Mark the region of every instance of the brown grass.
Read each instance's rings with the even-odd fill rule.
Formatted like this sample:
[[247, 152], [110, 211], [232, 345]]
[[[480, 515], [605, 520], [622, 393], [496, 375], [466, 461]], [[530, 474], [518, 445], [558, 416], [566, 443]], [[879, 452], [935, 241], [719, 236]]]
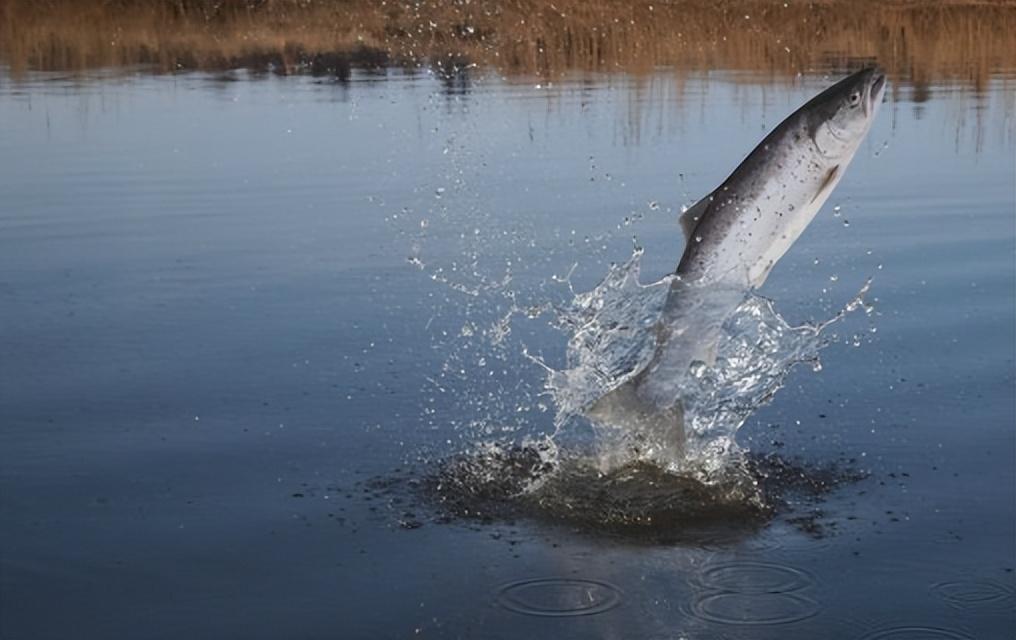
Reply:
[[788, 76], [807, 70], [848, 67], [863, 61], [878, 61], [897, 84], [913, 85], [915, 97], [931, 82], [959, 83], [982, 89], [993, 74], [1016, 68], [1016, 2], [1005, 0], [928, 2], [857, 0], [763, 2], [759, 0], [422, 0], [418, 2], [369, 0], [0, 0], [0, 59], [16, 76], [29, 70], [70, 71], [145, 66], [164, 73], [181, 69], [220, 70], [240, 67], [284, 73], [323, 73], [346, 76], [352, 67], [390, 65], [448, 67], [472, 62], [506, 75], [553, 78], [574, 71], [624, 71], [640, 75], [662, 66], [682, 70], [722, 69]]

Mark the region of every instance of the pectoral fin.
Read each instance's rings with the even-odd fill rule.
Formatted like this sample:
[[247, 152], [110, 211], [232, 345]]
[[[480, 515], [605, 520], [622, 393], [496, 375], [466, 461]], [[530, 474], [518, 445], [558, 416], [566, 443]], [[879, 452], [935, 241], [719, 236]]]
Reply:
[[748, 279], [751, 287], [756, 289], [760, 288], [767, 278], [776, 262], [771, 260], [770, 261], [756, 265], [749, 269]]
[[829, 170], [819, 188], [810, 202], [812, 203], [822, 198], [823, 202], [835, 186], [840, 172], [840, 166], [836, 165]]

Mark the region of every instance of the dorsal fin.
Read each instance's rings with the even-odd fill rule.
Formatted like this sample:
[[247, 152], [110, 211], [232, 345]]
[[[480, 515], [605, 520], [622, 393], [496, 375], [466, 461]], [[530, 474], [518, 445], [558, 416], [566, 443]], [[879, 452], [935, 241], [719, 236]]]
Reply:
[[710, 193], [680, 215], [679, 221], [684, 234], [688, 240], [692, 239], [694, 229], [705, 214], [707, 209], [713, 198], [713, 193]]

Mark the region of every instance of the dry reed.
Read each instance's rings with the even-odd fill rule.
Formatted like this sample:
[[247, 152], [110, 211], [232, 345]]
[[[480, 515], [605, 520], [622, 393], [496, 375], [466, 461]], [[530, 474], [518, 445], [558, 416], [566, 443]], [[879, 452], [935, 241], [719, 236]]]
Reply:
[[100, 68], [147, 67], [160, 72], [245, 68], [283, 73], [325, 73], [346, 77], [352, 67], [394, 65], [451, 68], [474, 63], [507, 76], [555, 77], [575, 71], [623, 71], [640, 75], [662, 66], [682, 70], [722, 69], [786, 76], [817, 69], [836, 69], [876, 60], [898, 85], [912, 85], [915, 97], [931, 82], [959, 83], [982, 90], [993, 74], [1012, 71], [1016, 62], [1016, 3], [1009, 1], [926, 2], [854, 0], [764, 2], [760, 0], [634, 0], [420, 0], [415, 2], [370, 0], [6, 0], [0, 4], [0, 60], [17, 76], [31, 70], [85, 71]]

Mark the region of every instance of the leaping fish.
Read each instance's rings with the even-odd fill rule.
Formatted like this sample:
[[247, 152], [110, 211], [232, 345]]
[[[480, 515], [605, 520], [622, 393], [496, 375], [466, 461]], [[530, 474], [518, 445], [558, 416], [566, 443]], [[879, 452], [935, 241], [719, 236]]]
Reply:
[[673, 397], [674, 379], [686, 375], [695, 360], [713, 364], [722, 324], [750, 290], [761, 286], [778, 260], [800, 236], [838, 184], [873, 123], [886, 89], [885, 75], [876, 68], [866, 68], [843, 79], [815, 96], [773, 129], [720, 186], [687, 210], [679, 219], [687, 240], [657, 331], [657, 348], [649, 363], [585, 411], [593, 421], [629, 426], [657, 435], [654, 440], [665, 443], [662, 457], [673, 460], [683, 452], [685, 439], [681, 399]]

